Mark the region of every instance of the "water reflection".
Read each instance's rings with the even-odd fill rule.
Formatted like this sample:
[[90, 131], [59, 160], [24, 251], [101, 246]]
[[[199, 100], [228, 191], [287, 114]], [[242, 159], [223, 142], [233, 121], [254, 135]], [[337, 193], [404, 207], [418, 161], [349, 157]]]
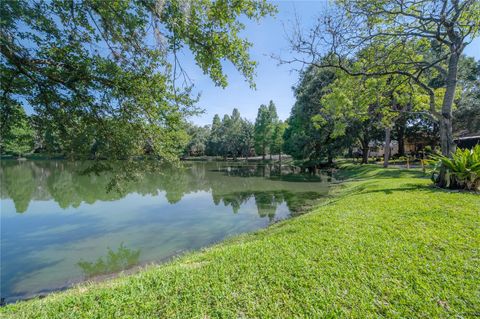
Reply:
[[0, 195], [2, 199], [12, 199], [17, 213], [22, 213], [26, 212], [31, 201], [53, 200], [63, 209], [79, 207], [82, 203], [93, 204], [98, 201], [114, 201], [123, 198], [130, 193], [137, 193], [143, 195], [157, 195], [163, 191], [169, 204], [174, 204], [180, 202], [185, 194], [200, 191], [211, 191], [213, 202], [217, 205], [221, 203], [232, 208], [233, 213], [237, 213], [240, 205], [253, 197], [257, 205], [258, 213], [261, 217], [267, 216], [271, 217], [279, 203], [286, 202], [290, 210], [294, 212], [298, 211], [304, 204], [318, 193], [309, 191], [297, 186], [293, 189], [286, 187], [273, 187], [279, 190], [271, 189], [273, 184], [264, 179], [247, 179], [234, 182], [230, 177], [268, 177], [271, 181], [286, 182], [314, 182], [331, 181], [331, 176], [292, 174], [293, 168], [283, 167], [281, 171], [277, 165], [234, 165], [226, 163], [187, 163], [181, 168], [164, 166], [160, 171], [142, 173], [136, 181], [122, 183], [122, 192], [112, 191], [107, 191], [108, 186], [115, 172], [108, 172], [101, 175], [90, 174], [85, 176], [82, 164], [63, 161], [32, 161], [26, 162], [4, 161], [1, 166], [0, 173], [1, 186]]
[[113, 251], [109, 246], [108, 251], [105, 257], [100, 257], [94, 262], [89, 262], [82, 260], [77, 263], [77, 264], [82, 270], [86, 278], [90, 278], [95, 276], [113, 273], [128, 269], [138, 264], [141, 250], [139, 249], [135, 250], [125, 247], [123, 241], [117, 250]]
[[88, 277], [119, 271], [140, 263], [160, 262], [179, 253], [198, 249], [219, 241], [229, 236], [262, 228], [278, 220], [297, 214], [328, 192], [328, 176], [295, 175], [290, 167], [267, 166], [218, 162], [186, 162], [183, 168], [163, 167], [158, 171], [144, 171], [137, 180], [121, 183], [122, 192], [107, 192], [107, 188], [116, 170], [99, 175], [85, 175], [83, 164], [63, 161], [2, 161], [0, 166], [1, 228], [1, 281], [0, 297], [6, 297], [8, 302], [33, 295], [67, 287]]

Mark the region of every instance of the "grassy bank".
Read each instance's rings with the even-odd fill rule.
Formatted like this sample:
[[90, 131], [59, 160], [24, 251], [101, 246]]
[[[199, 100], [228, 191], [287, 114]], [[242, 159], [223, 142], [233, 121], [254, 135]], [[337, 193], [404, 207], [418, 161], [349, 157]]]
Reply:
[[470, 193], [448, 192], [432, 188], [428, 179], [422, 178], [420, 172], [383, 169], [372, 166], [357, 166], [341, 171], [340, 175], [354, 180], [340, 186], [332, 192], [332, 197], [309, 214], [280, 223], [259, 232], [238, 237], [203, 251], [186, 256], [166, 265], [153, 267], [135, 275], [123, 277], [108, 282], [85, 285], [41, 299], [6, 306], [0, 309], [1, 316], [11, 318], [216, 318], [289, 317], [366, 318], [472, 318], [480, 315], [480, 195]]

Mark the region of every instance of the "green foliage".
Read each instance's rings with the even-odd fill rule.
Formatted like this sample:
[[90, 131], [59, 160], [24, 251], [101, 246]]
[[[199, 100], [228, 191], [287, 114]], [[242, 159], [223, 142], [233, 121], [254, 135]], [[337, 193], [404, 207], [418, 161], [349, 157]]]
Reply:
[[208, 140], [210, 136], [210, 130], [209, 126], [197, 126], [193, 124], [190, 124], [187, 129], [187, 133], [189, 136], [190, 140], [187, 146], [186, 145], [185, 153], [190, 156], [201, 156], [205, 155]]
[[[352, 145], [356, 137], [353, 133], [361, 132], [356, 128], [354, 129], [355, 122], [342, 122], [336, 117], [331, 115], [334, 113], [328, 110], [324, 102], [323, 97], [331, 92], [331, 85], [338, 76], [334, 70], [311, 67], [301, 74], [300, 83], [295, 89], [296, 102], [292, 109], [288, 121], [288, 127], [285, 132], [284, 137], [285, 141], [284, 146], [285, 153], [292, 155], [296, 159], [306, 159], [318, 163], [342, 154], [345, 148]], [[343, 132], [348, 132], [348, 134], [336, 134], [335, 132], [339, 130], [341, 125]], [[343, 100], [342, 96], [338, 96], [339, 100]]]
[[476, 145], [472, 150], [468, 149], [462, 149], [458, 148], [454, 154], [450, 157], [439, 155], [433, 155], [431, 161], [434, 165], [432, 175], [432, 179], [435, 183], [439, 183], [443, 179], [439, 179], [440, 174], [445, 174], [444, 180], [446, 181], [445, 188], [456, 188], [480, 191], [480, 145]]
[[221, 150], [222, 139], [221, 126], [221, 122], [220, 118], [218, 114], [215, 114], [213, 118], [211, 127], [211, 131], [206, 147], [206, 154], [211, 156], [215, 156], [220, 154]]
[[0, 50], [2, 57], [0, 64], [1, 85], [0, 95], [3, 103], [16, 104], [33, 107], [40, 136], [46, 144], [53, 135], [66, 156], [73, 158], [96, 158], [127, 159], [144, 154], [145, 148], [158, 157], [174, 162], [183, 151], [187, 141], [184, 119], [198, 111], [195, 106], [196, 98], [191, 96], [191, 83], [179, 84], [177, 80], [180, 76], [179, 57], [182, 50], [190, 51], [199, 67], [219, 86], [227, 86], [227, 78], [223, 71], [222, 61], [230, 61], [253, 87], [254, 64], [248, 52], [252, 44], [239, 35], [244, 26], [240, 19], [259, 19], [275, 11], [274, 6], [264, 1], [251, 0], [229, 1], [165, 1], [147, 0], [73, 1], [67, 0], [49, 1], [7, 0], [0, 3], [1, 25]]
[[268, 138], [269, 133], [268, 128], [269, 120], [268, 109], [265, 105], [261, 104], [258, 110], [254, 128], [255, 132], [255, 147], [256, 153], [265, 156], [267, 152]]
[[271, 100], [268, 106], [262, 104], [259, 108], [255, 122], [255, 147], [256, 153], [265, 157], [266, 154], [271, 153], [270, 147], [277, 122], [278, 122], [278, 118], [275, 105]]
[[[329, 85], [329, 93], [322, 97], [322, 102], [325, 106], [325, 112], [334, 119], [335, 127], [333, 134], [335, 136], [344, 135], [347, 124], [353, 121], [361, 122], [365, 122], [373, 119], [378, 127], [385, 128], [391, 128], [398, 119], [404, 114], [408, 112], [425, 112], [428, 108], [428, 96], [416, 88], [409, 79], [399, 75], [386, 77], [371, 78], [352, 77], [342, 73], [338, 77], [335, 81]], [[358, 90], [352, 90], [352, 86], [358, 88]]]
[[238, 110], [239, 109], [234, 108], [230, 117], [224, 117], [224, 121], [222, 124], [224, 127], [224, 144], [227, 155], [228, 154], [235, 158], [241, 153], [242, 147], [243, 121]]
[[[384, 0], [386, 1], [364, 0], [353, 1], [341, 0], [335, 2], [318, 22], [309, 34], [293, 34], [292, 47], [307, 64], [325, 67], [333, 67], [351, 76], [387, 83], [393, 77], [398, 78], [414, 91], [421, 94], [418, 98], [412, 97], [415, 107], [422, 104], [429, 107], [423, 111], [438, 121], [442, 154], [447, 156], [454, 152], [455, 148], [451, 118], [455, 100], [459, 95], [457, 80], [462, 52], [465, 48], [480, 32], [477, 16], [480, 11], [480, 2], [470, 0], [450, 1], [446, 0], [406, 1]], [[376, 104], [382, 105], [382, 98], [371, 95]], [[402, 104], [406, 101], [400, 96], [393, 95], [395, 100]], [[388, 113], [382, 112], [386, 119]]]
[[457, 108], [453, 114], [454, 117], [453, 122], [454, 130], [458, 135], [469, 134], [480, 134], [480, 61], [475, 61], [475, 58], [461, 57], [459, 68], [459, 81], [461, 89], [461, 94], [456, 102]]
[[138, 274], [101, 283], [88, 284], [39, 299], [13, 304], [0, 308], [0, 314], [9, 318], [90, 318], [227, 317], [268, 318], [272, 317], [339, 318], [424, 318], [474, 317], [479, 310], [478, 281], [480, 274], [477, 260], [480, 241], [478, 234], [478, 210], [480, 199], [476, 194], [445, 191], [428, 187], [429, 181], [418, 177], [422, 173], [414, 170], [382, 169], [377, 166], [364, 165], [348, 167], [344, 177], [363, 179], [344, 184], [331, 193], [332, 197], [309, 214], [273, 225], [265, 230], [237, 237], [208, 249], [185, 256], [167, 264], [146, 269]]
[[242, 121], [242, 129], [240, 145], [241, 150], [241, 154], [244, 158], [245, 157], [251, 156], [255, 154], [255, 150], [254, 148], [255, 144], [254, 135], [254, 124], [248, 120], [247, 121], [246, 119]]
[[234, 158], [241, 156], [245, 156], [247, 157], [251, 155], [253, 146], [253, 125], [247, 120], [242, 118], [239, 111], [235, 108], [232, 112], [231, 116], [225, 114], [221, 122], [219, 117], [217, 114], [214, 116], [211, 128], [211, 133], [207, 142], [207, 150], [206, 154], [212, 156], [221, 156], [226, 157], [230, 156]]
[[6, 103], [0, 106], [0, 153], [2, 154], [6, 153], [16, 156], [23, 156], [33, 151], [34, 145], [34, 131], [31, 125], [30, 120], [21, 106], [17, 104], [12, 104]]
[[271, 153], [275, 154], [279, 154], [283, 151], [284, 141], [284, 135], [287, 128], [288, 127], [287, 123], [280, 121], [278, 121], [275, 126], [270, 146]]

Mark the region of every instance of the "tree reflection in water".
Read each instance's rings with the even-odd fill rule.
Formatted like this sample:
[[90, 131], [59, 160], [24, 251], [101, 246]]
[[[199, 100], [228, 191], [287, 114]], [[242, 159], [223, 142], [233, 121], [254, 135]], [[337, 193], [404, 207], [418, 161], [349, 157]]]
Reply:
[[122, 192], [106, 191], [111, 179], [121, 168], [99, 174], [82, 174], [85, 169], [83, 163], [63, 161], [28, 161], [20, 162], [7, 160], [0, 163], [2, 220], [1, 293], [12, 300], [36, 293], [58, 289], [78, 280], [82, 276], [88, 278], [122, 271], [144, 262], [157, 262], [183, 251], [195, 250], [219, 241], [228, 236], [256, 230], [277, 221], [303, 211], [305, 207], [327, 194], [329, 186], [323, 176], [295, 175], [288, 167], [280, 174], [278, 166], [225, 162], [184, 162], [182, 168], [166, 166], [157, 171], [147, 170], [139, 163], [139, 177], [133, 180], [123, 179], [120, 184]]
[[128, 269], [138, 264], [141, 249], [136, 250], [128, 249], [122, 242], [116, 252], [108, 248], [108, 252], [106, 256], [98, 258], [95, 262], [89, 262], [81, 260], [77, 264], [82, 270], [86, 278], [90, 278], [95, 276], [113, 273]]
[[218, 162], [194, 162], [186, 163], [181, 167], [164, 166], [157, 172], [146, 171], [140, 174], [137, 180], [122, 183], [122, 192], [106, 191], [115, 171], [105, 172], [99, 175], [93, 174], [83, 175], [84, 167], [81, 163], [62, 161], [28, 161], [24, 162], [2, 161], [0, 168], [1, 189], [0, 194], [1, 198], [11, 198], [18, 213], [27, 211], [30, 200], [53, 200], [62, 208], [77, 207], [83, 203], [92, 204], [98, 201], [112, 201], [120, 199], [130, 193], [156, 196], [162, 191], [170, 204], [176, 204], [187, 194], [199, 191], [211, 192], [213, 202], [217, 205], [221, 203], [232, 208], [233, 212], [237, 213], [241, 206], [252, 198], [255, 202], [259, 216], [273, 219], [277, 206], [284, 202], [292, 213], [298, 212], [311, 201], [320, 197], [326, 193], [327, 184], [332, 180], [331, 176], [306, 175], [294, 174], [294, 168], [284, 167], [281, 172], [278, 165], [265, 165]]

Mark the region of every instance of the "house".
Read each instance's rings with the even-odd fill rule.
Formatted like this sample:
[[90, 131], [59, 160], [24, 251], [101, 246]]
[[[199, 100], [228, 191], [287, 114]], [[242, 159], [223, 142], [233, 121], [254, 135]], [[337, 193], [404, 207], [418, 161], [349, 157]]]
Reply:
[[[426, 146], [432, 146], [432, 148], [436, 145], [435, 141], [428, 137], [423, 138], [409, 139], [408, 138], [404, 139], [404, 144], [405, 154], [410, 155], [418, 155], [424, 150]], [[480, 133], [475, 134], [466, 135], [453, 139], [459, 148], [465, 148], [472, 149], [475, 145], [480, 144]], [[384, 156], [384, 141], [373, 141], [369, 143], [369, 157], [375, 157], [380, 158]], [[397, 140], [392, 140], [390, 146], [391, 156], [396, 156], [399, 152], [399, 144]], [[353, 150], [355, 154], [361, 154], [361, 148], [354, 148]]]
[[472, 148], [476, 146], [474, 145], [480, 144], [480, 133], [477, 134], [473, 134], [469, 136], [465, 136], [459, 137], [455, 139], [454, 140], [457, 145], [457, 147], [462, 148], [474, 149]]
[[[409, 139], [408, 138], [404, 139], [404, 148], [405, 154], [411, 154], [409, 155], [419, 154], [423, 150], [424, 150], [426, 146], [433, 146], [435, 145], [430, 138], [426, 137], [425, 138]], [[370, 152], [369, 155], [371, 157], [384, 157], [384, 141], [376, 141], [374, 142], [370, 142], [369, 145]], [[400, 146], [397, 140], [392, 140], [390, 144], [390, 155], [393, 156], [399, 154], [399, 150]]]

